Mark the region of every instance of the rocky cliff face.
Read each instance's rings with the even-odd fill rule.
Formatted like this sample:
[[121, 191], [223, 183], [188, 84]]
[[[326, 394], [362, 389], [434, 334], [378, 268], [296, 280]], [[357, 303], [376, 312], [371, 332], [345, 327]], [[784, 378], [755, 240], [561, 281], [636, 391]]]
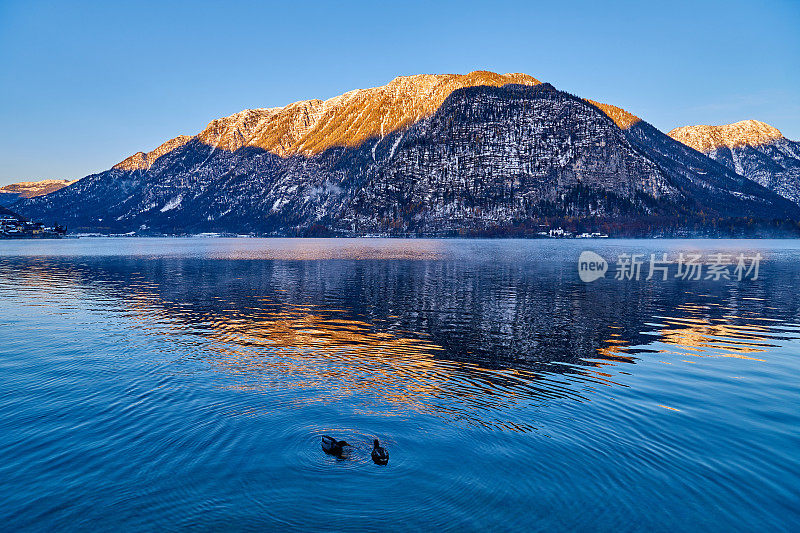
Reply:
[[675, 129], [668, 132], [671, 137], [705, 154], [729, 168], [800, 205], [800, 143], [785, 138], [779, 130], [765, 123], [753, 120], [748, 120], [721, 126], [689, 126]]
[[74, 229], [125, 231], [148, 229], [166, 232], [214, 231], [300, 233], [319, 227], [345, 234], [370, 232], [436, 234], [514, 227], [547, 217], [692, 217], [696, 216], [753, 217], [800, 218], [800, 208], [674, 140], [624, 110], [574, 97], [525, 75], [478, 72], [463, 76], [418, 76], [399, 78], [384, 87], [351, 92], [324, 102], [313, 100], [279, 108], [250, 110], [214, 121], [196, 137], [179, 136], [149, 153], [139, 153], [103, 173], [92, 175], [54, 194], [21, 202], [14, 208], [35, 219], [56, 219]]

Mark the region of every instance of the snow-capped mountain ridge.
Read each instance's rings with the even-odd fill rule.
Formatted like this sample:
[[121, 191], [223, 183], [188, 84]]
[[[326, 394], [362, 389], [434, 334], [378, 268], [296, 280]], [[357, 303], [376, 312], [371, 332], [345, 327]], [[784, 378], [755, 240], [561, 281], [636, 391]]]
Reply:
[[[671, 226], [682, 221], [695, 227], [709, 219], [764, 217], [800, 220], [800, 208], [671, 138], [618, 107], [598, 105], [522, 75], [475, 73], [448, 80], [448, 76], [407, 77], [373, 90], [353, 91], [327, 101], [304, 101], [277, 109], [248, 110], [213, 122], [198, 136], [177, 138], [149, 154], [142, 154], [125, 164], [86, 178], [54, 194], [20, 202], [13, 207], [30, 218], [60, 221], [75, 230], [188, 232], [225, 231], [298, 235], [322, 233], [344, 235], [371, 233], [437, 235], [534, 232], [542, 219], [638, 220], [655, 218]], [[450, 88], [447, 84], [477, 83], [485, 79], [492, 83]]]
[[147, 153], [139, 152], [127, 158], [113, 167], [126, 170], [147, 169], [160, 157], [185, 144], [190, 141], [194, 137], [185, 135], [181, 135], [165, 142], [160, 145], [155, 149]]
[[671, 137], [701, 152], [706, 153], [721, 147], [736, 148], [743, 146], [756, 146], [768, 143], [783, 137], [779, 130], [766, 123], [751, 119], [730, 124], [713, 126], [709, 125], [701, 125], [680, 127], [667, 132]]
[[[334, 147], [357, 147], [370, 139], [381, 138], [403, 129], [433, 114], [453, 91], [465, 87], [516, 84], [534, 86], [542, 83], [530, 75], [518, 73], [498, 74], [486, 71], [476, 71], [465, 75], [449, 74], [428, 74], [397, 77], [386, 85], [365, 89], [356, 89], [326, 100], [315, 99], [295, 102], [283, 107], [249, 109], [211, 121], [197, 136], [179, 136], [164, 143], [150, 153], [138, 152], [114, 167], [129, 170], [149, 168], [156, 159], [195, 138], [206, 145], [230, 151], [249, 146], [261, 148], [282, 157], [297, 155], [312, 156]], [[625, 130], [640, 119], [618, 107], [589, 100]]]
[[777, 128], [757, 120], [746, 120], [731, 124], [718, 126], [699, 125], [673, 129], [668, 133], [671, 137], [703, 153], [739, 174], [760, 184], [788, 199], [800, 205], [800, 143], [785, 138]]
[[20, 182], [0, 187], [0, 205], [9, 205], [21, 198], [31, 198], [51, 193], [56, 191], [73, 183], [78, 180], [52, 179], [44, 179], [46, 180]]
[[197, 136], [181, 136], [167, 141], [151, 152], [135, 154], [116, 166], [125, 169], [148, 168], [155, 159], [195, 138], [207, 145], [233, 152], [244, 146], [255, 146], [284, 157], [298, 154], [308, 156], [317, 154], [329, 148], [339, 146], [355, 147], [372, 138], [385, 136], [432, 114], [450, 93], [459, 88], [480, 85], [499, 86], [512, 83], [537, 86], [539, 81], [529, 75], [513, 73], [501, 75], [483, 70], [465, 74], [399, 76], [386, 85], [365, 89], [356, 89], [326, 100], [315, 99], [295, 102], [282, 107], [249, 109], [211, 121]]

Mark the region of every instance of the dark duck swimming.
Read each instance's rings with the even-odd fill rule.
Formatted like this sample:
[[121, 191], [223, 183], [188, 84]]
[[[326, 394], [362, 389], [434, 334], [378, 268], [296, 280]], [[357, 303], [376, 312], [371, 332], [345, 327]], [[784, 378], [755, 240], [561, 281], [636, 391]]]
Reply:
[[322, 448], [325, 453], [331, 455], [341, 458], [346, 458], [349, 454], [351, 450], [351, 447], [345, 440], [339, 441], [332, 437], [328, 436], [322, 436]]
[[373, 462], [379, 465], [384, 465], [388, 464], [389, 458], [388, 451], [384, 447], [380, 446], [379, 440], [375, 438], [374, 442], [374, 446], [371, 455]]

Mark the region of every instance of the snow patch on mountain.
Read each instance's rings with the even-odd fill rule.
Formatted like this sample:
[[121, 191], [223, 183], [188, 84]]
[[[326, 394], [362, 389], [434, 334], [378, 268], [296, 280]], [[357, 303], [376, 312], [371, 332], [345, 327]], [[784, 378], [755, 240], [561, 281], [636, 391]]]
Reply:
[[159, 211], [163, 213], [178, 208], [181, 204], [184, 196], [180, 195], [174, 198], [173, 198], [166, 203]]

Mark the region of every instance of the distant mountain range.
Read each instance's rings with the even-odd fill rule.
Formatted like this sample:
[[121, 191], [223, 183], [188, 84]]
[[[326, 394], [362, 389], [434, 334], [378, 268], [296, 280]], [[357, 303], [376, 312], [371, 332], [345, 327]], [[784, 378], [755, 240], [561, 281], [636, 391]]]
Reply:
[[0, 187], [0, 205], [8, 206], [21, 198], [30, 198], [47, 194], [54, 192], [77, 181], [78, 180], [72, 180], [49, 179], [33, 182], [22, 182]]
[[668, 134], [675, 139], [705, 154], [729, 168], [794, 202], [800, 204], [800, 143], [785, 138], [779, 130], [765, 123], [753, 120], [747, 120], [732, 124], [720, 126], [691, 126], [673, 129]]
[[269, 234], [310, 235], [379, 233], [397, 235], [526, 235], [553, 224], [631, 234], [712, 229], [721, 232], [800, 219], [798, 199], [774, 184], [791, 179], [766, 180], [740, 173], [740, 168], [694, 149], [688, 134], [667, 135], [623, 109], [573, 96], [524, 74], [498, 74], [480, 71], [464, 75], [425, 75], [401, 77], [382, 87], [352, 91], [325, 101], [309, 100], [278, 108], [248, 110], [213, 121], [198, 135], [174, 137], [149, 153], [139, 152], [107, 170], [49, 194], [20, 200], [12, 207], [33, 220], [57, 221], [75, 230], [120, 232], [129, 231], [176, 233], [211, 231]]

